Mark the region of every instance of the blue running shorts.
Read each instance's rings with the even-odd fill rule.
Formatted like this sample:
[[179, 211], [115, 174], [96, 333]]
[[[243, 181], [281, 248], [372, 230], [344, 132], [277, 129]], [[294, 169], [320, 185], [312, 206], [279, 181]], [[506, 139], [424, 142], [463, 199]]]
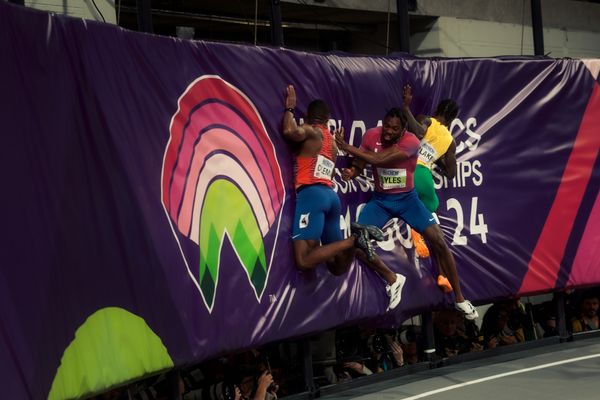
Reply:
[[374, 225], [382, 229], [389, 220], [395, 217], [400, 218], [417, 231], [421, 233], [430, 225], [436, 224], [435, 218], [419, 198], [415, 190], [409, 192], [392, 194], [373, 192], [372, 197], [362, 210], [358, 219], [358, 223], [364, 225]]
[[321, 240], [321, 244], [326, 244], [343, 239], [340, 224], [341, 204], [338, 196], [334, 190], [328, 186], [320, 184], [301, 186], [296, 194], [296, 204], [292, 237], [293, 240]]

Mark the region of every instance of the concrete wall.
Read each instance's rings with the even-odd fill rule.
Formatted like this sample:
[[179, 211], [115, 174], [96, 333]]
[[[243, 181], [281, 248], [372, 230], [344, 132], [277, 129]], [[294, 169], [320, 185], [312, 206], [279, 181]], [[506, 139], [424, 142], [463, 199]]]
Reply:
[[[531, 0], [416, 0], [417, 11], [411, 13], [416, 15], [452, 17], [477, 20], [520, 24], [524, 21], [527, 25], [531, 22]], [[543, 0], [541, 5], [544, 24], [549, 27], [571, 29], [600, 32], [600, 4], [576, 0]], [[382, 12], [387, 12], [389, 3], [392, 12], [396, 13], [396, 0], [326, 0], [322, 3], [316, 3], [310, 0], [304, 0], [308, 4], [316, 6]], [[282, 2], [298, 4], [298, 0], [282, 0]]]
[[[411, 39], [411, 49], [415, 55], [424, 56], [467, 57], [483, 57], [505, 55], [530, 55], [534, 53], [531, 26], [518, 24], [475, 20], [450, 17], [439, 17], [437, 21], [429, 31], [414, 35]], [[550, 57], [559, 58], [563, 57], [580, 58], [600, 58], [600, 32], [586, 32], [578, 30], [551, 28], [544, 28], [544, 50]]]
[[115, 1], [119, 0], [94, 0], [100, 14], [96, 9], [92, 0], [25, 0], [25, 6], [56, 13], [98, 21], [103, 21], [102, 16], [109, 23], [116, 23]]
[[[411, 38], [411, 52], [420, 56], [474, 57], [484, 57], [504, 55], [534, 55], [531, 25], [531, 0], [416, 0], [417, 10], [410, 14], [438, 18], [432, 26], [413, 34]], [[574, 0], [543, 0], [541, 5], [544, 30], [544, 52], [555, 58], [565, 57], [580, 58], [600, 58], [600, 4]], [[306, 1], [310, 4], [323, 7], [341, 8], [351, 10], [364, 10], [386, 13], [390, 4], [392, 13], [396, 13], [396, 0], [325, 0], [323, 4]], [[351, 51], [368, 54], [385, 54], [380, 48], [370, 48], [368, 43], [353, 43]], [[372, 40], [381, 43], [386, 43], [385, 25], [372, 35]], [[397, 49], [397, 29], [394, 24], [391, 31], [390, 44]], [[297, 0], [281, 0], [285, 2], [297, 3]]]

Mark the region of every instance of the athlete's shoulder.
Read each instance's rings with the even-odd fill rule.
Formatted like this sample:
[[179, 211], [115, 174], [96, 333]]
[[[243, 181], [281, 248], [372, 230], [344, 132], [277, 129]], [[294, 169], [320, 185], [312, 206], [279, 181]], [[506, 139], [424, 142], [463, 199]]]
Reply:
[[417, 153], [420, 146], [420, 140], [412, 132], [406, 131], [405, 133], [397, 144], [398, 148], [412, 155]]
[[378, 127], [374, 127], [367, 130], [364, 136], [364, 138], [368, 138], [366, 137], [372, 138], [376, 138], [381, 135], [382, 129], [380, 126]]
[[363, 137], [361, 142], [362, 146], [368, 147], [369, 146], [371, 147], [375, 146], [376, 142], [379, 141], [381, 134], [381, 127], [376, 127], [368, 130], [366, 132]]
[[404, 136], [404, 140], [408, 143], [413, 144], [420, 144], [420, 140], [418, 139], [416, 135], [409, 131], [406, 131]]
[[431, 117], [432, 124], [429, 126], [433, 129], [439, 134], [442, 134], [451, 135], [449, 129], [445, 125], [441, 124], [438, 120], [433, 117]]
[[317, 132], [318, 132], [323, 135], [330, 133], [329, 130], [329, 129], [326, 125], [318, 124], [312, 124], [308, 125], [310, 126]]

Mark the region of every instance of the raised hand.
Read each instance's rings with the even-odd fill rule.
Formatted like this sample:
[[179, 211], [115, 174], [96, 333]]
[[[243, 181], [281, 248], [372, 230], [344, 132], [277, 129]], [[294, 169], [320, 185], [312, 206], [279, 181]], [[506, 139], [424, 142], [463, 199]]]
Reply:
[[295, 108], [297, 99], [296, 98], [296, 93], [294, 88], [293, 85], [288, 85], [287, 88], [287, 95], [285, 101], [285, 108]]
[[409, 107], [410, 107], [412, 100], [412, 90], [411, 86], [407, 84], [403, 88], [403, 94], [402, 92], [403, 102], [404, 106]]
[[337, 146], [340, 150], [344, 150], [349, 146], [346, 142], [344, 136], [344, 129], [342, 126], [339, 130], [335, 130], [334, 132], [336, 144]]
[[353, 178], [354, 176], [354, 167], [351, 168], [342, 168], [341, 171], [342, 180], [347, 181]]
[[403, 355], [403, 351], [400, 345], [397, 341], [393, 340], [389, 343], [389, 345], [390, 349], [393, 356], [397, 364], [397, 365], [401, 366], [404, 364]]
[[474, 342], [471, 345], [470, 352], [476, 352], [483, 351], [483, 346], [481, 344]]
[[263, 389], [266, 390], [273, 382], [273, 377], [270, 372], [267, 370], [262, 373], [262, 374], [258, 379], [258, 387]]
[[360, 374], [364, 374], [363, 369], [363, 364], [361, 364], [357, 362], [347, 362], [342, 365], [346, 368], [350, 369]]

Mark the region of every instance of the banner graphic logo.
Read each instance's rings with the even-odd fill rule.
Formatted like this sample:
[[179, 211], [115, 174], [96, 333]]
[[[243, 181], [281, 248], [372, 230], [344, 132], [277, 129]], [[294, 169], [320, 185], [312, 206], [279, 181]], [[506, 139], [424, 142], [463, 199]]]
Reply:
[[254, 105], [245, 94], [218, 76], [205, 75], [192, 82], [178, 100], [178, 108], [171, 121], [170, 136], [164, 156], [162, 174], [161, 200], [171, 224], [190, 275], [198, 288], [208, 310], [212, 311], [217, 290], [223, 242], [227, 237], [247, 275], [258, 302], [264, 290], [275, 249], [285, 194], [281, 170], [275, 154], [275, 148], [268, 135], [262, 120]]

